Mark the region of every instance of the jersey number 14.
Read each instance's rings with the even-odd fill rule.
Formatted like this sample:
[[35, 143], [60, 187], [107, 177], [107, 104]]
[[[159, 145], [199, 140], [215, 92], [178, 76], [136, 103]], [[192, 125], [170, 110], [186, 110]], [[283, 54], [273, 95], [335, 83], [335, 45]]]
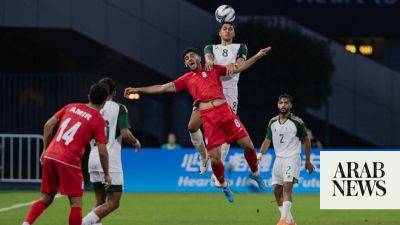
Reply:
[[74, 139], [74, 136], [81, 125], [81, 121], [76, 123], [66, 131], [65, 130], [71, 120], [71, 118], [68, 118], [64, 120], [60, 126], [60, 131], [56, 139], [57, 142], [59, 142], [62, 140], [64, 140], [65, 145], [69, 145]]

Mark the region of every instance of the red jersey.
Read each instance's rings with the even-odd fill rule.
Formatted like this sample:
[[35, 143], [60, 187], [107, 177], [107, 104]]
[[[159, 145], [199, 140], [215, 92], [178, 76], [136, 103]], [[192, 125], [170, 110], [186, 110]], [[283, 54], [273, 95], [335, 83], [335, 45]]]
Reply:
[[84, 154], [85, 148], [91, 139], [95, 139], [99, 143], [107, 144], [107, 139], [105, 133], [105, 122], [99, 111], [89, 107], [87, 105], [80, 103], [72, 104], [67, 105], [58, 111], [54, 116], [60, 119], [59, 126], [57, 132], [53, 138], [46, 151], [44, 157], [58, 161], [68, 165], [80, 168], [81, 166], [81, 158]]
[[226, 68], [218, 65], [214, 65], [212, 71], [206, 71], [202, 68], [195, 71], [191, 71], [186, 73], [174, 81], [172, 82], [174, 83], [176, 92], [187, 90], [197, 102], [205, 102], [217, 99], [226, 99], [223, 93], [223, 89], [221, 81], [219, 77], [226, 75]]

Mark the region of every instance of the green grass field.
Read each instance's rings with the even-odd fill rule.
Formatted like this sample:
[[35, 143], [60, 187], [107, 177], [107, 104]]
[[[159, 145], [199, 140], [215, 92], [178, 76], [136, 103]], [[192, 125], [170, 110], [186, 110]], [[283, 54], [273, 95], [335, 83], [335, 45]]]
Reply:
[[[140, 194], [124, 193], [120, 208], [103, 221], [103, 225], [230, 225], [275, 225], [279, 219], [278, 210], [271, 194], [236, 194], [234, 204], [227, 203], [222, 194]], [[319, 210], [319, 195], [295, 195], [293, 207], [293, 214], [298, 225], [400, 225], [400, 212], [392, 210], [359, 210], [355, 211], [337, 210]], [[56, 225], [67, 224], [69, 209], [67, 197], [62, 197], [55, 200], [54, 202], [36, 222], [37, 225]], [[40, 196], [38, 192], [30, 192], [0, 191], [0, 209], [11, 206], [15, 204], [28, 202], [36, 199]], [[25, 206], [0, 213], [0, 225], [20, 225], [29, 206]], [[93, 202], [93, 192], [86, 192], [84, 198], [84, 215], [89, 211]]]

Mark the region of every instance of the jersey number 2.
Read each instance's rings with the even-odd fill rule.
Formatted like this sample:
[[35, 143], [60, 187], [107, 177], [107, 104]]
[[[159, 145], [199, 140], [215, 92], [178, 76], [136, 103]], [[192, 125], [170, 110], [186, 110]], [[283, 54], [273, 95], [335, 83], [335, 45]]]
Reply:
[[74, 139], [74, 136], [81, 125], [81, 121], [76, 123], [70, 128], [66, 131], [65, 130], [71, 120], [71, 118], [66, 118], [60, 126], [60, 132], [57, 137], [56, 140], [58, 143], [61, 139], [64, 140], [65, 145], [69, 145]]

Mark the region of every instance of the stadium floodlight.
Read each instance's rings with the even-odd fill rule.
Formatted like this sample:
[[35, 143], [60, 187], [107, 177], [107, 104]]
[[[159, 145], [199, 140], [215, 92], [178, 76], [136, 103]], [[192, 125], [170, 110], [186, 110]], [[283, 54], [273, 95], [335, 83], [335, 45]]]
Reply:
[[127, 97], [131, 100], [138, 100], [140, 97], [141, 96], [137, 93], [132, 93], [134, 94], [131, 94]]
[[349, 44], [348, 43], [345, 47], [346, 50], [352, 53], [356, 53], [357, 49], [355, 45]]
[[372, 55], [373, 53], [373, 46], [371, 45], [360, 45], [359, 48], [359, 52], [363, 55]]

